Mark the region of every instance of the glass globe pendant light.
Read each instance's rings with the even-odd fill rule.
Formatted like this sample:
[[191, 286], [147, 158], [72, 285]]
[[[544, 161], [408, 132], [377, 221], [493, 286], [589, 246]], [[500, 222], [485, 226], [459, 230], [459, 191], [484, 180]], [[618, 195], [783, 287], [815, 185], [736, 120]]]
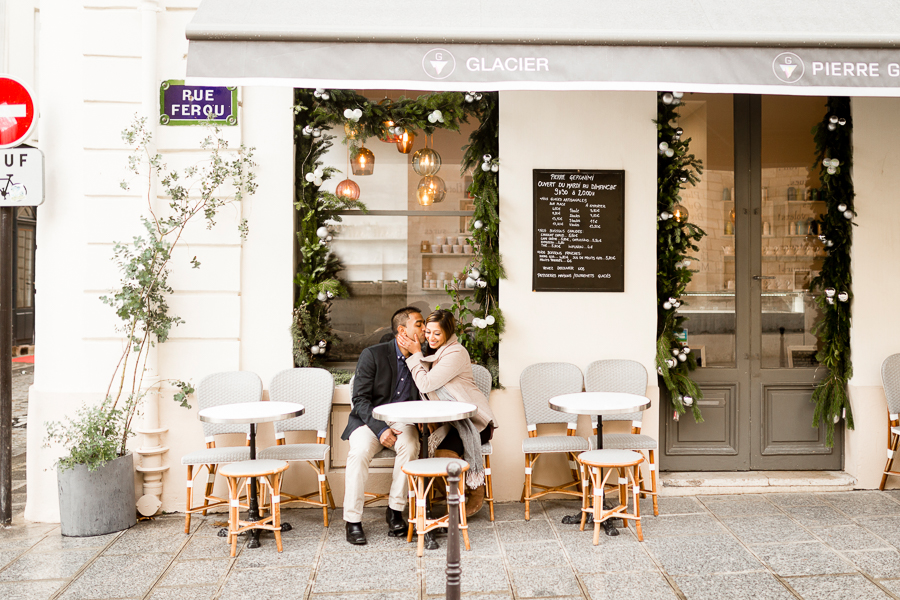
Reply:
[[425, 206], [429, 206], [434, 203], [438, 203], [442, 202], [446, 194], [446, 187], [445, 182], [439, 177], [434, 175], [430, 175], [422, 178], [417, 187], [417, 200], [420, 205]]
[[689, 218], [689, 212], [683, 205], [679, 204], [675, 204], [672, 210], [674, 219], [679, 223], [686, 223]]
[[372, 175], [374, 171], [375, 157], [371, 150], [364, 147], [360, 147], [351, 158], [351, 167], [353, 175], [361, 176]]
[[[340, 182], [339, 182], [335, 190], [335, 195], [341, 198], [352, 200], [358, 200], [360, 195], [360, 188], [355, 182], [348, 178]], [[350, 167], [350, 151], [348, 147], [348, 167]]]
[[412, 150], [415, 139], [415, 134], [411, 131], [404, 128], [402, 134], [398, 135], [397, 147], [399, 152], [403, 154], [409, 154]]
[[429, 147], [431, 140], [429, 135], [426, 142], [426, 147], [415, 152], [412, 157], [412, 169], [419, 175], [424, 177], [435, 175], [440, 169], [442, 161], [440, 155], [435, 151]]

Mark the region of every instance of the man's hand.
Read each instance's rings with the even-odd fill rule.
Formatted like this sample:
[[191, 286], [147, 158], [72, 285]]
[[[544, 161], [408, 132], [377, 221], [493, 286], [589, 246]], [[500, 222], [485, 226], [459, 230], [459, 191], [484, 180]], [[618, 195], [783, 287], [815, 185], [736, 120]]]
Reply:
[[397, 438], [394, 432], [391, 428], [387, 428], [381, 435], [379, 439], [380, 443], [384, 446], [388, 448], [393, 448], [397, 440]]

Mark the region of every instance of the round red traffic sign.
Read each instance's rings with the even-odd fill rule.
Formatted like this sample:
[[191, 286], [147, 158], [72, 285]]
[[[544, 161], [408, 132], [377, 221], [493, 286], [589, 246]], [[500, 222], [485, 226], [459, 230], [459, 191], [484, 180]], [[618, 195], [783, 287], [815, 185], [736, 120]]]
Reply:
[[36, 122], [34, 101], [31, 93], [22, 83], [7, 75], [0, 75], [0, 148], [7, 148], [19, 145], [29, 137]]

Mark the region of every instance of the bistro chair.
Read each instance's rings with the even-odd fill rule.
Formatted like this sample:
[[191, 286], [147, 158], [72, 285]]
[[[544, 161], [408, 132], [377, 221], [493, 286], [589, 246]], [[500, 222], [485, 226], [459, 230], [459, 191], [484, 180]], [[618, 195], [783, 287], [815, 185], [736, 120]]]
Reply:
[[409, 461], [401, 469], [407, 474], [410, 493], [409, 514], [409, 525], [407, 541], [411, 541], [414, 533], [418, 535], [417, 548], [417, 556], [421, 557], [424, 553], [424, 537], [426, 533], [438, 528], [449, 528], [449, 513], [437, 518], [430, 518], [426, 513], [426, 499], [438, 477], [442, 478], [447, 486], [448, 467], [453, 460], [461, 466], [459, 486], [459, 529], [462, 531], [465, 549], [471, 550], [467, 530], [465, 503], [465, 473], [469, 468], [469, 464], [461, 459], [436, 457]]
[[[522, 449], [526, 456], [525, 479], [521, 499], [525, 504], [525, 519], [530, 521], [530, 502], [548, 494], [555, 493], [581, 497], [581, 483], [576, 460], [578, 454], [589, 449], [588, 441], [583, 437], [575, 435], [577, 423], [569, 420], [574, 416], [552, 410], [549, 406], [549, 400], [558, 395], [582, 392], [583, 386], [583, 374], [577, 366], [567, 363], [548, 363], [533, 364], [525, 368], [520, 377], [520, 385], [523, 401], [528, 437], [523, 440]], [[567, 455], [573, 479], [561, 485], [551, 486], [535, 483], [532, 477], [533, 468], [538, 458], [544, 453], [563, 453]], [[539, 424], [567, 423], [566, 435], [537, 436], [537, 430]], [[537, 492], [531, 491], [534, 487], [539, 488]]]
[[885, 359], [882, 365], [882, 377], [884, 392], [886, 397], [889, 420], [888, 437], [887, 460], [879, 488], [884, 491], [888, 476], [900, 476], [900, 472], [892, 470], [894, 460], [894, 456], [898, 449], [898, 441], [900, 441], [900, 354], [893, 354]]
[[[382, 501], [388, 502], [389, 497], [389, 493], [378, 493], [366, 491], [364, 494], [364, 507], [377, 502]], [[396, 452], [391, 448], [384, 447], [373, 456], [373, 460], [382, 459], [392, 460], [396, 458]], [[350, 379], [349, 386], [351, 409], [353, 408], [353, 389], [355, 376]]]
[[[490, 514], [490, 520], [494, 522], [494, 503], [492, 483], [492, 474], [490, 461], [490, 457], [492, 453], [492, 443], [489, 441], [482, 445], [482, 451], [484, 463], [485, 480], [486, 492], [484, 500], [489, 504]], [[492, 378], [489, 370], [482, 366], [477, 364], [472, 364], [472, 370], [476, 385], [483, 395], [489, 400], [492, 384]]]
[[[259, 459], [279, 460], [291, 462], [305, 462], [315, 471], [318, 479], [318, 491], [300, 495], [293, 495], [281, 491], [281, 504], [299, 502], [322, 508], [325, 528], [329, 525], [328, 509], [335, 507], [331, 489], [326, 476], [325, 459], [330, 449], [326, 441], [328, 424], [331, 412], [334, 389], [334, 378], [327, 370], [318, 368], [294, 368], [278, 372], [269, 384], [269, 397], [271, 401], [294, 402], [304, 405], [305, 412], [301, 417], [275, 422], [276, 445], [262, 450], [259, 455]], [[316, 443], [286, 444], [286, 432], [297, 432], [316, 431]], [[313, 499], [316, 494], [320, 499]]]
[[[229, 497], [229, 520], [228, 535], [231, 546], [231, 557], [235, 556], [238, 535], [252, 529], [268, 530], [274, 532], [278, 553], [282, 552], [280, 512], [280, 487], [283, 472], [288, 469], [288, 462], [279, 460], [264, 460], [258, 459], [231, 463], [222, 467], [219, 472], [228, 481]], [[244, 521], [240, 519], [240, 510], [242, 506], [239, 501], [240, 489], [249, 485], [252, 478], [256, 478], [259, 486], [265, 488], [271, 499], [268, 516], [255, 521]]]
[[[249, 440], [250, 424], [215, 424], [202, 422], [206, 445], [205, 449], [196, 451], [183, 456], [181, 463], [187, 467], [185, 524], [185, 533], [190, 533], [190, 522], [192, 513], [200, 512], [205, 516], [209, 509], [227, 505], [228, 500], [213, 495], [215, 479], [219, 465], [229, 463], [250, 460]], [[261, 401], [263, 388], [260, 377], [254, 373], [245, 371], [232, 371], [211, 374], [202, 379], [197, 386], [197, 397], [200, 410], [221, 405]], [[241, 447], [216, 447], [215, 435], [243, 432], [247, 437], [246, 445]], [[193, 481], [204, 467], [208, 475], [203, 495], [203, 505], [193, 506]]]
[[[637, 540], [643, 541], [640, 517], [639, 490], [637, 480], [640, 464], [645, 461], [643, 455], [637, 452], [625, 450], [602, 449], [581, 453], [577, 458], [585, 481], [582, 497], [582, 513], [580, 531], [584, 530], [587, 515], [592, 513], [594, 525], [593, 545], [598, 545], [601, 522], [611, 518], [635, 521]], [[618, 487], [619, 495], [619, 504], [611, 509], [604, 509], [604, 492], [607, 485]], [[632, 493], [634, 513], [627, 513], [627, 494], [629, 487]], [[611, 475], [617, 472], [617, 481], [609, 482]]]
[[[647, 378], [647, 371], [641, 363], [630, 360], [612, 359], [592, 362], [587, 369], [585, 377], [585, 389], [589, 392], [611, 392], [628, 393], [642, 396], [646, 396]], [[651, 496], [654, 515], [658, 517], [657, 473], [656, 452], [658, 448], [658, 442], [650, 436], [641, 433], [643, 411], [635, 413], [603, 416], [603, 421], [632, 421], [631, 433], [603, 433], [603, 449], [628, 450], [647, 452], [650, 478], [650, 488], [646, 487], [646, 482], [639, 471], [638, 478], [641, 498]], [[597, 434], [597, 419], [592, 417], [593, 433]]]

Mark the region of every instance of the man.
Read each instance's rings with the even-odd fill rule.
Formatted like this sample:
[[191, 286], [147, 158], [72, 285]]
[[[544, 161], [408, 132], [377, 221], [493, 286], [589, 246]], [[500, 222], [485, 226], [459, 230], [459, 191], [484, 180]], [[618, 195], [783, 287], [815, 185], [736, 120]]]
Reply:
[[390, 536], [396, 537], [406, 534], [408, 525], [401, 514], [407, 503], [407, 478], [401, 469], [405, 463], [417, 457], [419, 449], [418, 432], [415, 425], [398, 423], [386, 423], [373, 417], [372, 410], [383, 404], [418, 400], [420, 396], [405, 360], [411, 354], [399, 346], [396, 340], [401, 337], [408, 338], [421, 344], [424, 340], [424, 320], [419, 308], [408, 306], [395, 312], [391, 321], [393, 340], [366, 348], [360, 355], [355, 374], [352, 399], [353, 405], [347, 426], [341, 438], [350, 442], [345, 474], [345, 492], [343, 513], [346, 524], [346, 539], [350, 544], [361, 545], [367, 542], [361, 523], [364, 500], [364, 491], [371, 460], [383, 447], [395, 449], [396, 455], [386, 517]]

